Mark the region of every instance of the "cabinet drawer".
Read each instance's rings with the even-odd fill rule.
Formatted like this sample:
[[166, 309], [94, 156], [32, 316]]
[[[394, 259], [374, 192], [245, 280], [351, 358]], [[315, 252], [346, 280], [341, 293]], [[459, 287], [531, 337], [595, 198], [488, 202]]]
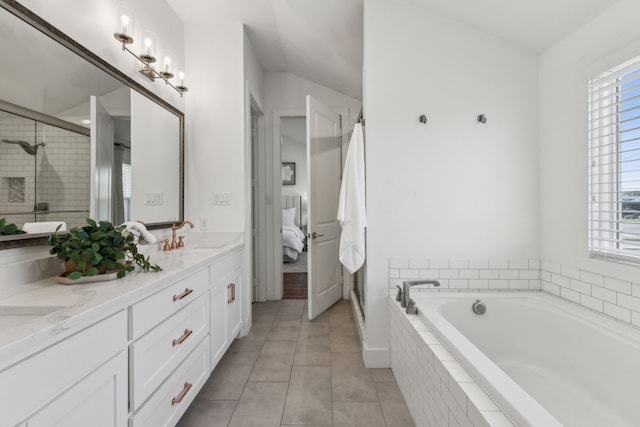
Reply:
[[204, 268], [179, 281], [155, 294], [129, 307], [130, 315], [129, 335], [130, 339], [136, 339], [173, 314], [194, 300], [200, 295], [207, 290], [209, 283], [209, 268]]
[[156, 391], [149, 399], [130, 419], [129, 427], [155, 427], [174, 426], [194, 399], [206, 381], [209, 375], [209, 342], [206, 337], [187, 358]]
[[144, 401], [186, 357], [209, 332], [209, 294], [205, 293], [146, 334], [141, 338], [130, 345], [130, 388], [131, 410], [137, 409]]
[[126, 328], [127, 316], [124, 310], [32, 356], [0, 373], [0, 402], [2, 402], [2, 425], [13, 425], [22, 420], [46, 403], [63, 392], [70, 386], [118, 353], [124, 351], [127, 345]]
[[219, 284], [225, 280], [227, 275], [231, 273], [235, 270], [242, 267], [242, 251], [237, 251], [221, 259], [216, 261], [212, 266], [212, 274], [211, 278], [212, 284]]

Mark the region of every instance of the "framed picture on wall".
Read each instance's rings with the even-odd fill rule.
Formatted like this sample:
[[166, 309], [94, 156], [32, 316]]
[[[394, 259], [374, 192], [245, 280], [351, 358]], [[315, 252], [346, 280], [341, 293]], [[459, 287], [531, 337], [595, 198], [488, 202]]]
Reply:
[[282, 185], [295, 185], [296, 181], [295, 168], [295, 162], [282, 162]]

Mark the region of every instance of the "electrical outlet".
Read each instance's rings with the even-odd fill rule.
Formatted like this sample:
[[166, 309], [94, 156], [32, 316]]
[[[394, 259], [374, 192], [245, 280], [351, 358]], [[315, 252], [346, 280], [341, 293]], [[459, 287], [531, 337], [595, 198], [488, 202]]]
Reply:
[[207, 218], [202, 217], [200, 220], [200, 228], [203, 230], [207, 230], [208, 226], [208, 222]]

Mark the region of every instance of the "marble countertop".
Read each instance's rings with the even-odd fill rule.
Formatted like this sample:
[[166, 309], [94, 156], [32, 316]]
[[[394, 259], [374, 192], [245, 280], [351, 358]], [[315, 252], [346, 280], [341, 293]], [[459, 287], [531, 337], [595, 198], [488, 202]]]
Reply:
[[148, 296], [168, 286], [172, 283], [184, 277], [185, 272], [201, 268], [241, 247], [243, 243], [241, 237], [230, 235], [207, 236], [203, 232], [199, 237], [194, 233], [188, 247], [166, 252], [153, 248], [150, 261], [161, 266], [164, 271], [154, 272], [145, 272], [137, 269], [123, 278], [109, 281], [71, 285], [64, 285], [56, 283], [55, 277], [24, 284], [0, 288], [0, 370], [43, 346], [66, 337], [91, 324], [126, 308], [131, 304]]

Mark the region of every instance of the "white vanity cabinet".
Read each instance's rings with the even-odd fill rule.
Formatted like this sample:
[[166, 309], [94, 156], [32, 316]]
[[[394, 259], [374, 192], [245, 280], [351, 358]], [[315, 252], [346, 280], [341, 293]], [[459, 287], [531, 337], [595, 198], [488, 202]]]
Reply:
[[238, 250], [214, 262], [211, 267], [211, 289], [210, 293], [211, 303], [211, 322], [210, 326], [211, 340], [211, 370], [213, 370], [234, 339], [240, 331], [242, 323], [241, 303], [242, 283], [242, 252]]
[[2, 425], [13, 426], [25, 421], [28, 427], [53, 426], [78, 427], [84, 426], [125, 427], [127, 423], [127, 364], [126, 349], [127, 343], [126, 324], [127, 320], [126, 311], [122, 310], [115, 314], [35, 353], [0, 373], [0, 399], [2, 410]]
[[[171, 427], [177, 423], [209, 377], [210, 373], [241, 329], [242, 246], [236, 246], [227, 252], [213, 252], [209, 258], [200, 258], [188, 267], [177, 257], [175, 262], [182, 267], [170, 276], [160, 276], [157, 281], [147, 274], [125, 278], [122, 295], [113, 291], [113, 284], [106, 284], [102, 289], [109, 295], [95, 304], [95, 312], [84, 311], [51, 323], [50, 330], [33, 331], [26, 339], [34, 339], [31, 347], [20, 347], [23, 355], [13, 355], [14, 359], [1, 361], [0, 374], [0, 427]], [[100, 285], [95, 285], [97, 290], [87, 294], [88, 301], [101, 291]], [[89, 291], [89, 285], [79, 285], [78, 293]], [[73, 288], [64, 287], [59, 292], [67, 292]]]

